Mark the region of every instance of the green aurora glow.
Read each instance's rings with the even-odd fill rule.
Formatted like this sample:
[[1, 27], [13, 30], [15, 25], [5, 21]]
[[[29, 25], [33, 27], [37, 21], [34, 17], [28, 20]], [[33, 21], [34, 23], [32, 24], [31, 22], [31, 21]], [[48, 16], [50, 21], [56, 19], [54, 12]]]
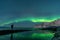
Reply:
[[[52, 32], [48, 33], [33, 33], [30, 35], [23, 35], [19, 33], [15, 34], [17, 33], [12, 34], [16, 36], [13, 37], [17, 38], [21, 38], [19, 37], [23, 38], [29, 38], [36, 39], [34, 38], [41, 39], [48, 39], [46, 38], [50, 39], [54, 37], [54, 33], [50, 33]], [[19, 36], [19, 35], [20, 35], [21, 36]]]
[[43, 39], [50, 38], [50, 39], [54, 37], [54, 33], [33, 33], [32, 36], [32, 38], [39, 38]]
[[3, 26], [7, 24], [16, 23], [26, 21], [30, 21], [35, 23], [38, 22], [36, 23], [41, 22], [51, 22], [60, 18], [42, 18], [44, 17], [40, 18], [36, 18], [30, 17], [32, 18], [19, 18], [12, 20], [7, 20], [4, 22], [0, 23], [0, 26]]

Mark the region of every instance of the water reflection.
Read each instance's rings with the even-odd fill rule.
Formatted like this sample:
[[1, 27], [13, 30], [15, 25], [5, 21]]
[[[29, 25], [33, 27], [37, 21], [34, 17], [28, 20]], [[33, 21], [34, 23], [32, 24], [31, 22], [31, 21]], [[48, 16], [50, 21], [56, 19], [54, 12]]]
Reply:
[[16, 33], [12, 34], [14, 35], [14, 40], [21, 40], [25, 39], [36, 40], [34, 39], [39, 40], [51, 40], [51, 38], [55, 35], [52, 33], [45, 33], [34, 31], [35, 32], [31, 31], [30, 32], [26, 32]]
[[[54, 35], [54, 34], [49, 32], [43, 33], [41, 31], [37, 32], [39, 31], [30, 31], [26, 32], [23, 32], [13, 33], [13, 40], [27, 40], [25, 39], [36, 40], [34, 39], [39, 40], [51, 40], [51, 39]], [[11, 36], [11, 34], [7, 35], [0, 36], [0, 40], [10, 40]]]
[[4, 36], [0, 36], [0, 40], [10, 40], [10, 35], [2, 35]]

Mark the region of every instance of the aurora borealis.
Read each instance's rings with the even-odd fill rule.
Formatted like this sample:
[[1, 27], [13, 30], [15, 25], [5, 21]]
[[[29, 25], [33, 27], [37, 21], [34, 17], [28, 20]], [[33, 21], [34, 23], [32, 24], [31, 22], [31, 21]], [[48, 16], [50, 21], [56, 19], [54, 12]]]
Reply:
[[7, 1], [3, 0], [4, 1], [0, 0], [0, 26], [4, 26], [9, 24], [21, 22], [28, 21], [35, 23], [42, 22], [51, 22], [60, 18], [60, 0], [5, 0]]
[[[52, 39], [55, 36], [55, 34], [57, 31], [55, 32], [55, 30], [57, 30], [57, 27], [55, 28], [55, 25], [58, 25], [60, 21], [60, 20], [59, 20], [55, 22], [55, 20], [60, 19], [60, 0], [0, 0], [0, 30], [2, 33], [0, 33], [1, 34], [3, 33], [4, 35], [2, 35], [0, 36], [0, 40], [11, 40], [12, 39], [12, 40], [21, 40], [21, 39], [24, 39], [25, 40], [25, 37], [27, 39], [29, 38], [29, 40], [32, 39], [36, 40], [36, 39], [49, 40]], [[54, 28], [53, 31], [52, 30], [51, 31], [49, 30], [48, 29], [51, 29], [50, 26], [49, 26], [50, 24], [53, 24], [53, 26], [51, 25], [53, 29]], [[11, 32], [10, 34], [7, 34], [5, 35], [5, 33], [3, 32], [5, 30], [6, 33], [9, 33], [8, 31], [10, 30]], [[44, 22], [52, 22], [52, 23], [49, 23], [49, 24], [48, 23], [45, 23], [41, 25], [40, 24]], [[47, 28], [48, 28], [47, 30], [44, 30], [46, 27], [45, 26], [48, 26]], [[21, 31], [24, 31], [24, 32], [17, 32], [21, 30]], [[25, 31], [25, 30], [31, 30], [31, 31]], [[42, 26], [43, 30], [41, 29], [41, 26]], [[48, 25], [45, 25], [45, 24], [48, 24]], [[55, 24], [56, 22], [57, 24]], [[59, 34], [59, 32], [57, 34]], [[15, 31], [16, 31], [16, 34]], [[53, 33], [54, 30], [54, 33]], [[54, 22], [53, 22], [54, 21]], [[40, 26], [39, 25], [40, 25]], [[39, 27], [40, 27], [40, 28]], [[6, 32], [7, 31], [7, 32]]]
[[48, 18], [43, 19], [45, 18], [25, 18], [19, 19], [18, 17], [18, 19], [7, 21], [0, 24], [1, 26], [12, 23], [16, 23], [26, 21], [30, 21], [35, 23], [38, 22], [36, 23], [41, 22], [51, 22], [57, 19], [58, 18], [47, 19]]

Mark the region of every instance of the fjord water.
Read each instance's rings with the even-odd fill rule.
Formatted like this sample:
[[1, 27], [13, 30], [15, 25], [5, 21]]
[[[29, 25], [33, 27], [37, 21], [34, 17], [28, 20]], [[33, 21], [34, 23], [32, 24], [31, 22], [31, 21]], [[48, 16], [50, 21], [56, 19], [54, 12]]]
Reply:
[[[27, 40], [25, 39], [32, 40], [51, 40], [54, 35], [53, 33], [47, 33], [49, 32], [45, 33], [42, 33], [40, 30], [39, 32], [35, 31], [29, 31], [27, 32], [23, 32], [13, 33], [13, 40]], [[4, 35], [0, 36], [0, 40], [10, 40], [11, 36], [11, 34], [7, 35]]]

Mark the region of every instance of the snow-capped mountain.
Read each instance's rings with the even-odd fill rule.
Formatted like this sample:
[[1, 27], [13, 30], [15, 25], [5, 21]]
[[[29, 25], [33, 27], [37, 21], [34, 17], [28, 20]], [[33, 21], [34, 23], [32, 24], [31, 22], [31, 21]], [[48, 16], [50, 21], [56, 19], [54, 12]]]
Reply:
[[60, 19], [58, 19], [52, 22], [44, 22], [38, 25], [35, 25], [35, 28], [43, 28], [51, 26], [60, 26]]

